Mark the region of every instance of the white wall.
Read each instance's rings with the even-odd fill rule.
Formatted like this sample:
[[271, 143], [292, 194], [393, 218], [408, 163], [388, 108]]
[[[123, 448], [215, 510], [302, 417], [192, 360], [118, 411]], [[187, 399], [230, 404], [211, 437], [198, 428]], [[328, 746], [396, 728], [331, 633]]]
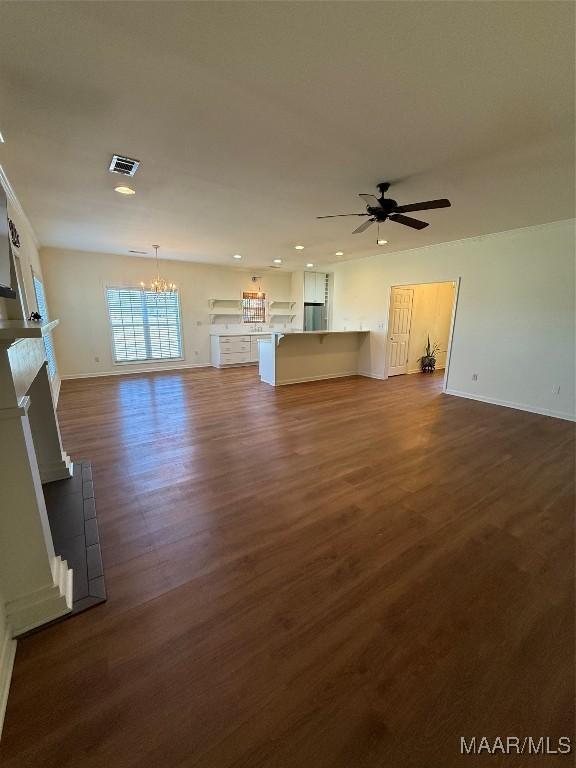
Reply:
[[[242, 290], [254, 290], [250, 271], [181, 261], [160, 260], [160, 272], [163, 277], [176, 283], [180, 294], [184, 357], [183, 361], [115, 365], [112, 356], [105, 292], [107, 286], [138, 286], [141, 281], [147, 282], [155, 276], [155, 264], [152, 259], [81, 252], [43, 247], [41, 254], [48, 302], [52, 316], [61, 320], [54, 334], [55, 348], [61, 377], [126, 373], [175, 367], [210, 365], [210, 331], [248, 331], [251, 326], [236, 323], [210, 325], [208, 300], [212, 298], [240, 299]], [[289, 301], [291, 294], [291, 273], [276, 271], [261, 272], [261, 287], [269, 300]], [[283, 329], [285, 324], [275, 323], [264, 328]]]
[[408, 356], [408, 373], [416, 373], [421, 371], [420, 358], [425, 352], [428, 336], [431, 344], [438, 343], [440, 348], [436, 355], [436, 367], [439, 371], [445, 367], [446, 357], [455, 292], [454, 283], [427, 283], [408, 286], [414, 290]]
[[295, 316], [293, 323], [294, 327], [301, 329], [303, 328], [304, 320], [304, 271], [295, 271], [291, 273], [291, 301], [295, 302], [295, 308], [294, 306]]
[[[386, 378], [385, 357], [390, 287], [394, 285], [461, 280], [456, 311], [454, 333], [447, 388], [452, 393], [566, 418], [575, 418], [575, 319], [574, 280], [575, 222], [571, 220], [395, 253], [384, 252], [364, 259], [333, 265], [334, 281], [333, 329], [369, 329], [374, 331], [362, 367], [370, 375]], [[558, 385], [561, 393], [552, 394]]]

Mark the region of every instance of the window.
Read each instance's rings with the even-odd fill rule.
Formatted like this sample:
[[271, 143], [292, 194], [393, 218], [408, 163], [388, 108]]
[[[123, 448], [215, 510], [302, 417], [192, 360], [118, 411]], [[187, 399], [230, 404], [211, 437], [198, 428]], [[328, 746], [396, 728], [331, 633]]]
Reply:
[[[38, 312], [42, 317], [44, 322], [48, 322], [49, 318], [47, 306], [42, 282], [38, 279], [36, 275], [33, 275], [33, 280]], [[43, 336], [44, 342], [49, 374], [52, 379], [56, 374], [56, 360], [51, 332]]]
[[107, 288], [107, 300], [112, 336], [113, 357], [115, 362], [120, 363], [136, 362], [150, 360], [177, 359], [182, 357], [182, 343], [180, 318], [179, 295], [177, 291], [160, 293], [138, 289], [124, 288]]
[[259, 291], [257, 292], [243, 292], [242, 303], [242, 318], [244, 323], [264, 323], [266, 319], [266, 306], [265, 293]]
[[22, 312], [24, 318], [28, 318], [30, 314], [24, 286], [23, 273], [19, 255], [13, 253], [13, 260], [16, 274], [17, 286]]

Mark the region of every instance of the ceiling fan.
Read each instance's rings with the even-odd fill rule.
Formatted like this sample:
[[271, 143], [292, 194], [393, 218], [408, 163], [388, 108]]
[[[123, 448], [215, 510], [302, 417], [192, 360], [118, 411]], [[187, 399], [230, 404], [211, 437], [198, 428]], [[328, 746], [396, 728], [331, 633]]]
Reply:
[[384, 197], [391, 184], [384, 182], [377, 185], [380, 194], [379, 198], [370, 194], [359, 194], [366, 204], [367, 212], [363, 213], [340, 214], [316, 217], [320, 219], [348, 216], [370, 217], [353, 231], [353, 235], [364, 231], [375, 222], [381, 223], [387, 220], [393, 221], [418, 230], [423, 229], [430, 225], [426, 222], [404, 215], [405, 212], [428, 210], [440, 208], [451, 207], [449, 199], [440, 199], [404, 205], [398, 205], [396, 201], [390, 198]]

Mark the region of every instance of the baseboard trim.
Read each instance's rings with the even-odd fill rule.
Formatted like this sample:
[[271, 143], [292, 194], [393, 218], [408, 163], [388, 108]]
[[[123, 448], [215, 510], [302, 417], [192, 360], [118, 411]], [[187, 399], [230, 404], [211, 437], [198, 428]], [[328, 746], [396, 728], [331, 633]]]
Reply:
[[73, 577], [72, 570], [68, 568], [67, 562], [56, 555], [52, 561], [52, 582], [39, 590], [35, 592], [20, 597], [16, 600], [6, 603], [5, 608], [6, 617], [12, 628], [12, 633], [16, 637], [62, 616], [72, 611], [72, 597]]
[[149, 373], [161, 371], [182, 370], [196, 368], [200, 368], [215, 367], [209, 364], [185, 364], [187, 365], [157, 366], [151, 368], [132, 370], [127, 366], [121, 370], [94, 373], [78, 374], [62, 375], [60, 380], [72, 380], [90, 378], [102, 378], [123, 375], [135, 375], [143, 373]]
[[320, 375], [316, 376], [292, 379], [276, 383], [274, 386], [280, 386], [325, 380], [357, 376], [360, 374], [356, 371], [352, 371], [350, 372], [327, 375]]
[[68, 455], [64, 452], [62, 452], [62, 458], [59, 462], [55, 462], [48, 464], [39, 463], [39, 468], [41, 483], [43, 484], [59, 480], [68, 479], [73, 477], [74, 469], [73, 463]]
[[12, 638], [12, 633], [9, 623], [4, 628], [4, 635], [0, 647], [0, 738], [2, 732], [12, 674], [16, 650], [16, 640]]
[[[407, 371], [407, 374], [411, 375], [415, 374], [422, 373], [422, 371], [420, 367], [412, 369], [411, 369]], [[436, 366], [434, 371], [440, 371], [445, 370], [445, 366]]]
[[364, 371], [359, 371], [358, 374], [360, 376], [380, 380], [386, 380], [388, 377], [384, 375], [379, 375]]
[[445, 394], [473, 400], [489, 404], [501, 406], [545, 416], [571, 421], [576, 421], [576, 415], [565, 412], [533, 407], [526, 404], [486, 397], [461, 391], [455, 390], [450, 388], [445, 390]]

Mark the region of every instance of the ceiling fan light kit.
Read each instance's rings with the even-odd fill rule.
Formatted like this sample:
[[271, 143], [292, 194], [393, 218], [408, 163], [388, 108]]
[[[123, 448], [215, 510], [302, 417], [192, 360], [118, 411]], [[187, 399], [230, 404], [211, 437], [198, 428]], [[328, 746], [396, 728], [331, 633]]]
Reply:
[[[379, 198], [374, 195], [361, 193], [359, 195], [366, 204], [366, 212], [361, 213], [341, 214], [316, 217], [320, 219], [348, 216], [369, 217], [355, 229], [351, 234], [358, 234], [365, 231], [376, 221], [379, 225], [387, 220], [402, 224], [411, 228], [418, 230], [426, 228], [428, 223], [403, 214], [407, 212], [429, 210], [450, 207], [452, 203], [447, 199], [439, 199], [403, 205], [398, 205], [397, 201], [384, 197], [390, 187], [390, 183], [382, 182], [376, 186], [381, 194]], [[379, 236], [377, 244], [381, 244]]]

